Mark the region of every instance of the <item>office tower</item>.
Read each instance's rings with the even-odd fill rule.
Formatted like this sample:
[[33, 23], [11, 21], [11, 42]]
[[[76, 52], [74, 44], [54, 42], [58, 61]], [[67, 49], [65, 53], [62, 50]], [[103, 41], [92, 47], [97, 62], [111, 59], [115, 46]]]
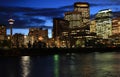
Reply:
[[116, 17], [112, 19], [112, 34], [111, 38], [113, 43], [113, 45], [118, 46], [120, 46], [120, 17]]
[[42, 41], [47, 42], [48, 36], [48, 30], [47, 29], [43, 30], [42, 28], [29, 28], [29, 32], [28, 35], [32, 44], [36, 41]]
[[83, 24], [82, 19], [81, 12], [77, 12], [73, 11], [74, 12], [66, 12], [65, 15], [64, 19], [69, 21], [69, 28], [73, 28], [71, 29], [77, 28], [81, 28]]
[[90, 14], [89, 7], [89, 3], [85, 2], [78, 2], [74, 3], [74, 11], [81, 12], [81, 13], [83, 20], [84, 25], [82, 26], [86, 26], [90, 24], [89, 19], [90, 21]]
[[62, 35], [62, 32], [66, 31], [66, 28], [68, 32], [69, 26], [69, 22], [66, 20], [59, 18], [53, 18], [53, 36], [54, 38]]
[[89, 19], [90, 21], [89, 17], [90, 19], [89, 10], [89, 4], [85, 2], [78, 2], [74, 3], [74, 11], [70, 12], [66, 12], [64, 18], [64, 19], [69, 21], [69, 26], [70, 30], [69, 34], [70, 33], [71, 46], [76, 47], [79, 41], [79, 46], [78, 47], [84, 46], [84, 43], [81, 42], [84, 42], [87, 37], [85, 36], [89, 35], [90, 31], [89, 33], [90, 24]]
[[69, 36], [68, 38], [69, 28], [69, 22], [66, 20], [59, 18], [53, 18], [53, 37], [55, 41], [55, 45], [58, 47], [60, 47], [64, 45], [66, 47], [65, 41], [68, 41]]
[[115, 17], [117, 18], [113, 18], [112, 21], [112, 35], [119, 35], [120, 33], [120, 17]]
[[97, 13], [95, 18], [96, 20], [96, 32], [97, 36], [104, 39], [108, 39], [108, 37], [112, 35], [112, 11], [109, 9], [104, 9], [106, 10], [101, 10]]

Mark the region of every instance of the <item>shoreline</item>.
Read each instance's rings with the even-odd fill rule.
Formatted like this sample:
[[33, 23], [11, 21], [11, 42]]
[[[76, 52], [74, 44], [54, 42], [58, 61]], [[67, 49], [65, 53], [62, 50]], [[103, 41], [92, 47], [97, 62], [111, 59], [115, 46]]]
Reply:
[[0, 56], [33, 56], [48, 55], [59, 54], [74, 53], [79, 53], [77, 54], [83, 53], [87, 53], [98, 52], [102, 53], [107, 52], [120, 52], [120, 48], [36, 48], [38, 49], [30, 48], [31, 49], [26, 48], [22, 49], [24, 48], [14, 48], [12, 49], [0, 49]]

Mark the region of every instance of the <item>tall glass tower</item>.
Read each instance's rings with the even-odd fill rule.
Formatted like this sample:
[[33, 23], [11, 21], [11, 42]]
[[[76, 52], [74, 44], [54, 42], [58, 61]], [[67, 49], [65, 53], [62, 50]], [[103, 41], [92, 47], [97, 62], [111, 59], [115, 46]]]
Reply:
[[89, 24], [90, 22], [89, 23], [90, 16], [89, 7], [89, 3], [85, 2], [78, 2], [74, 3], [74, 11], [81, 12], [82, 13], [83, 23], [84, 25], [82, 26], [85, 26]]

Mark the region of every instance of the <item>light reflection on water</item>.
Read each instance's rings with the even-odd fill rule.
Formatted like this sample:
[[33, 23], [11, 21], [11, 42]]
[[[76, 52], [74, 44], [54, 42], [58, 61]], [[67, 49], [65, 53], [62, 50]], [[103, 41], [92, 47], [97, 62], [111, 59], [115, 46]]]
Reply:
[[[96, 60], [95, 64], [96, 68], [95, 66], [97, 72], [96, 73], [97, 77], [101, 77], [105, 76], [110, 77], [120, 77], [120, 53], [118, 52], [109, 52], [107, 53], [98, 53], [94, 56], [97, 56], [95, 58], [95, 62]], [[116, 68], [117, 66], [117, 70]]]
[[54, 55], [54, 77], [59, 77], [59, 55], [55, 54], [57, 55]]
[[22, 75], [21, 73], [22, 77], [30, 77], [28, 76], [29, 74], [31, 69], [30, 68], [30, 56], [22, 56], [21, 59], [21, 63]]
[[101, 77], [105, 76], [109, 77], [113, 75], [112, 72], [113, 74], [114, 68], [113, 70], [114, 60], [114, 55], [116, 55], [112, 52], [110, 53], [96, 53], [95, 56], [95, 66], [96, 72], [96, 76]]
[[0, 77], [120, 77], [120, 52], [110, 52], [102, 53], [96, 52], [94, 53], [83, 53], [77, 54], [73, 53], [69, 54], [63, 54], [59, 55], [57, 54], [53, 55], [39, 56], [23, 56], [19, 58], [14, 57], [4, 58], [5, 57], [0, 58]]

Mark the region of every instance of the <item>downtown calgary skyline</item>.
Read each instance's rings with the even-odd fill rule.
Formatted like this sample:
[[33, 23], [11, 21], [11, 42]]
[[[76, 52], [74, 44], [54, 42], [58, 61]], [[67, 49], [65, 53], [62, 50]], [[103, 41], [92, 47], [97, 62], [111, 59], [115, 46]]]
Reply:
[[[12, 35], [12, 27], [14, 32], [15, 25], [17, 24], [12, 24], [12, 26], [10, 29], [10, 35], [11, 40], [15, 40], [14, 42], [15, 46], [17, 46], [19, 47], [16, 41], [20, 42], [22, 38], [24, 41], [25, 47], [28, 42], [31, 42], [31, 44], [34, 44], [34, 42], [42, 41], [46, 43], [47, 45], [47, 47], [68, 47], [66, 48], [75, 47], [96, 47], [98, 44], [98, 48], [100, 46], [119, 46], [119, 36], [118, 36], [120, 32], [119, 27], [120, 27], [119, 20], [119, 14], [115, 12], [108, 8], [109, 9], [104, 8], [106, 9], [99, 10], [96, 14], [92, 15], [90, 14], [91, 10], [90, 7], [91, 5], [87, 2], [75, 2], [73, 6], [74, 9], [65, 11], [63, 17], [61, 16], [55, 16], [52, 19], [53, 26], [44, 26], [46, 25], [38, 26], [34, 26], [30, 25], [25, 27], [25, 25], [22, 25], [23, 29], [27, 28], [28, 26], [29, 31], [26, 37], [24, 34], [18, 34]], [[51, 34], [54, 36], [50, 39], [48, 38], [49, 34], [48, 28], [52, 30]], [[26, 15], [33, 15], [36, 13], [32, 13], [30, 14], [24, 14]], [[32, 19], [31, 23], [35, 24]], [[20, 47], [21, 46], [24, 44], [20, 43]], [[15, 20], [14, 23], [19, 21], [17, 21], [14, 19]], [[21, 30], [19, 33], [24, 31]], [[43, 29], [46, 27], [48, 29]], [[3, 36], [3, 38], [7, 38], [5, 37]], [[28, 16], [29, 19], [30, 16]], [[18, 26], [17, 29], [19, 29]], [[69, 8], [68, 6], [67, 8]], [[54, 15], [54, 13], [52, 14]], [[21, 20], [23, 20], [22, 18]], [[8, 26], [10, 26], [9, 24]], [[4, 30], [3, 32], [5, 32]], [[21, 39], [19, 38], [21, 37]], [[2, 30], [2, 27], [1, 28]], [[2, 32], [1, 33], [2, 35]], [[9, 38], [8, 39], [9, 41]]]
[[[9, 28], [8, 19], [13, 18], [15, 21], [13, 28], [13, 33], [20, 33], [20, 32], [26, 35], [28, 34], [28, 28], [31, 27], [45, 27], [49, 29], [49, 35], [51, 38], [51, 30], [53, 26], [53, 18], [58, 17], [62, 18], [64, 17], [64, 13], [69, 11], [73, 11], [73, 6], [75, 2], [79, 2], [78, 0], [70, 0], [62, 1], [64, 0], [56, 1], [57, 0], [47, 1], [48, 0], [44, 1], [38, 0], [34, 1], [30, 0], [30, 1], [25, 0], [21, 0], [19, 1], [13, 0], [9, 1], [1, 0], [0, 7], [1, 8], [0, 13], [1, 16], [0, 21], [1, 19], [0, 23], [3, 24], [7, 25], [7, 28]], [[95, 16], [94, 15], [98, 12], [103, 9], [111, 9], [115, 14], [119, 14], [120, 7], [119, 4], [119, 0], [108, 0], [104, 1], [100, 0], [97, 0], [97, 2], [94, 0], [85, 0], [84, 2], [87, 2], [90, 4], [90, 16], [91, 18]], [[84, 1], [81, 0], [80, 2], [82, 2]], [[9, 31], [6, 32], [9, 34]]]

